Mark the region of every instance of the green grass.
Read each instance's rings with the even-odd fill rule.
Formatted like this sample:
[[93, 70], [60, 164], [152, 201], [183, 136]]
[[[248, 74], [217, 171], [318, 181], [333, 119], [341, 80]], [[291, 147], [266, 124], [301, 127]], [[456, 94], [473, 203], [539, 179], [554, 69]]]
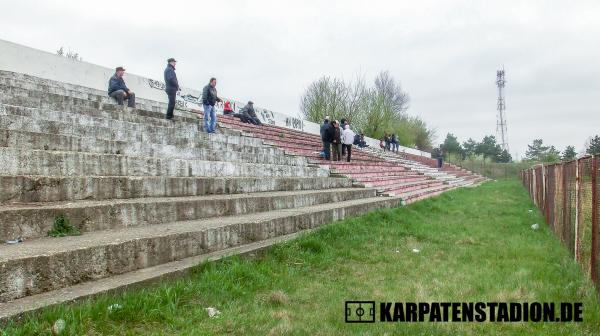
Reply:
[[80, 235], [80, 231], [72, 225], [68, 217], [67, 218], [64, 214], [60, 214], [62, 215], [57, 216], [54, 221], [52, 230], [48, 231], [48, 236], [55, 237], [60, 237]]
[[[406, 207], [374, 212], [361, 217], [338, 222], [291, 242], [279, 245], [256, 258], [235, 257], [198, 266], [189, 276], [157, 286], [116, 296], [104, 296], [76, 305], [51, 308], [17, 325], [9, 325], [5, 331], [7, 335], [49, 334], [52, 324], [59, 318], [66, 320], [65, 334], [72, 335], [314, 335], [568, 335], [597, 335], [600, 328], [600, 298], [572, 258], [546, 226], [532, 204], [519, 181], [489, 182], [477, 188], [463, 188]], [[452, 301], [583, 302], [583, 323], [398, 323], [344, 324], [344, 304], [346, 300], [403, 301], [427, 302]], [[205, 307], [215, 307], [222, 312], [218, 318], [208, 318]], [[116, 302], [123, 308], [109, 312], [107, 307]], [[534, 231], [530, 226], [538, 222], [542, 229]], [[413, 248], [419, 249], [421, 253], [412, 253]]]

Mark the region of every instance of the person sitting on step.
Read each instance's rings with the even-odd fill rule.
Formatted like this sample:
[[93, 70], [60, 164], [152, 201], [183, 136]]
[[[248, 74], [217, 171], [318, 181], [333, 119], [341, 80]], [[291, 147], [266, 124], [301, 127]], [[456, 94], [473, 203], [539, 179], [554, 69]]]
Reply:
[[249, 123], [260, 126], [263, 125], [257, 116], [253, 106], [253, 102], [249, 101], [240, 112], [240, 119], [244, 122]]
[[115, 69], [115, 74], [110, 78], [108, 86], [108, 95], [116, 100], [118, 105], [123, 106], [124, 104], [124, 100], [128, 100], [128, 107], [135, 108], [135, 95], [133, 91], [129, 90], [124, 81], [123, 76], [126, 70], [120, 66]]
[[228, 101], [227, 100], [224, 104], [224, 109], [223, 114], [226, 115], [234, 115], [234, 112], [232, 108], [231, 107], [231, 103]]

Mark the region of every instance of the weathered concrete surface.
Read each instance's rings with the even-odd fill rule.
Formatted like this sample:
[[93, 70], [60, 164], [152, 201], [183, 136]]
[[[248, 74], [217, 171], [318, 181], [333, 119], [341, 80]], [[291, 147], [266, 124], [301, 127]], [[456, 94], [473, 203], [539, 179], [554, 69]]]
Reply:
[[90, 233], [83, 236], [39, 239], [12, 246], [0, 246], [0, 303], [88, 281], [128, 272], [194, 256], [267, 239], [317, 227], [344, 218], [361, 214], [375, 209], [398, 206], [402, 200], [398, 198], [386, 198], [377, 197], [371, 198], [239, 216], [225, 217], [108, 231]]
[[268, 192], [257, 193], [183, 197], [143, 198], [97, 201], [62, 202], [39, 204], [22, 204], [0, 205], [0, 241], [14, 239], [18, 237], [28, 239], [45, 237], [52, 228], [55, 218], [62, 214], [70, 220], [71, 224], [84, 233], [96, 231], [128, 227], [154, 225], [211, 217], [228, 216], [310, 206], [320, 204], [343, 202], [349, 200], [376, 197], [376, 189], [347, 188], [342, 189]]
[[235, 255], [253, 255], [275, 244], [294, 239], [300, 235], [313, 231], [309, 229], [286, 235], [272, 238], [243, 245], [233, 247], [155, 266], [96, 280], [78, 284], [68, 287], [25, 297], [9, 302], [0, 304], [0, 326], [10, 320], [15, 322], [24, 317], [35, 313], [42, 309], [47, 307], [79, 301], [107, 293], [114, 294], [133, 289], [154, 284], [158, 282], [183, 276], [191, 269], [204, 262], [213, 261]]
[[[175, 124], [164, 120], [165, 104], [139, 99], [137, 109], [117, 107], [102, 91], [0, 71], [0, 241], [24, 236], [25, 242], [14, 245], [0, 244], [0, 303], [0, 319], [50, 304], [157, 279], [167, 274], [177, 274], [204, 256], [220, 251], [249, 251], [302, 231], [375, 209], [400, 205], [401, 199], [376, 197], [376, 189], [354, 188], [350, 179], [329, 177], [329, 170], [312, 164], [302, 155], [291, 155], [243, 131], [220, 128], [218, 134], [209, 135], [203, 132], [198, 115], [180, 110]], [[58, 214], [65, 214], [82, 232], [82, 236], [55, 238], [45, 237]], [[181, 264], [176, 261], [191, 257]]]
[[0, 171], [5, 175], [79, 176], [173, 176], [177, 177], [210, 176], [218, 177], [227, 176], [288, 177], [322, 177], [330, 175], [327, 171], [320, 168], [295, 165], [282, 165], [278, 164], [216, 161], [206, 161], [194, 159], [177, 159], [154, 157], [130, 156], [73, 152], [25, 150], [3, 147], [0, 151]]
[[277, 178], [239, 177], [174, 177], [152, 176], [134, 177], [92, 176], [58, 177], [36, 176], [0, 176], [0, 203], [56, 202], [61, 201], [121, 199], [152, 197], [173, 197], [247, 193], [278, 191], [318, 190], [336, 188], [347, 188], [352, 187], [352, 181], [344, 178], [316, 177], [297, 178], [293, 177]]

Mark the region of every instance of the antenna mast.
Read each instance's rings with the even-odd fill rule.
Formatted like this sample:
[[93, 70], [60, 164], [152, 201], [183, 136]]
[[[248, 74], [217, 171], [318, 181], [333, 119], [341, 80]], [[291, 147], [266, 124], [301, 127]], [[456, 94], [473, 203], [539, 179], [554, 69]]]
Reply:
[[505, 102], [504, 96], [505, 78], [505, 72], [504, 67], [500, 70], [497, 70], [496, 84], [498, 88], [497, 113], [497, 128], [496, 130], [497, 136], [500, 142], [500, 146], [502, 150], [510, 151], [509, 150], [507, 135], [507, 128], [505, 112], [506, 107]]

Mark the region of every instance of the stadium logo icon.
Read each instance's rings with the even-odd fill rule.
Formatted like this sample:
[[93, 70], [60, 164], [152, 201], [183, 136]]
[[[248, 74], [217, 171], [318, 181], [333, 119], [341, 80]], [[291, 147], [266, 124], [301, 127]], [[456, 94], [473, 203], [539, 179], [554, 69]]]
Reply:
[[375, 301], [345, 301], [345, 323], [375, 323]]

